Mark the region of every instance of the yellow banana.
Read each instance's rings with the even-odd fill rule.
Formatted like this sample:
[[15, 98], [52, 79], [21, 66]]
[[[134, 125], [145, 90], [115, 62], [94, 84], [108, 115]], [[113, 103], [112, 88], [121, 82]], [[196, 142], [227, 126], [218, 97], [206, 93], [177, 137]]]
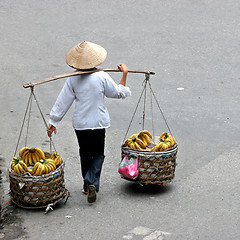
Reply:
[[11, 168], [14, 170], [15, 165], [18, 164], [19, 161], [17, 157], [13, 157], [13, 159], [11, 163]]
[[168, 149], [168, 147], [167, 143], [163, 143], [161, 149], [162, 151], [166, 151], [164, 150]]
[[152, 151], [161, 151], [163, 142], [158, 143], [155, 147], [154, 147], [150, 150]]
[[168, 138], [169, 134], [167, 132], [163, 132], [160, 137], [159, 139], [161, 140], [162, 139], [166, 140]]
[[54, 160], [56, 159], [54, 158], [56, 158], [61, 155], [56, 152], [54, 152], [51, 156], [50, 158]]
[[43, 165], [44, 169], [44, 174], [48, 174], [49, 173], [49, 169], [47, 165]]
[[56, 166], [57, 167], [61, 165], [62, 163], [62, 159], [59, 155], [54, 161], [54, 162]]
[[53, 165], [49, 164], [46, 165], [46, 166], [49, 170], [49, 174], [50, 172], [55, 170]]
[[11, 169], [15, 170], [14, 169], [15, 165], [13, 161], [12, 161], [11, 165]]
[[148, 137], [152, 139], [152, 135], [149, 131], [145, 130], [144, 130], [141, 132], [148, 135]]
[[37, 170], [40, 163], [38, 162], [37, 162], [32, 169], [31, 172], [32, 175], [35, 175]]
[[36, 171], [34, 175], [36, 176], [40, 176], [42, 174], [40, 174], [42, 171], [41, 163], [39, 163]]
[[29, 153], [27, 150], [26, 153], [25, 151], [22, 157], [23, 161], [28, 165], [28, 157], [27, 157]]
[[36, 155], [37, 162], [39, 162], [41, 158], [41, 156], [40, 152], [36, 150], [35, 153], [35, 157]]
[[49, 166], [50, 168], [51, 166], [52, 171], [55, 171], [56, 169], [56, 165], [50, 163]]
[[58, 160], [59, 158], [59, 167], [63, 162], [63, 161], [61, 157], [59, 156]]
[[49, 164], [47, 165], [50, 171], [50, 172], [56, 170], [55, 166], [51, 164]]
[[136, 138], [136, 143], [138, 143], [138, 144], [142, 149], [142, 150], [146, 149], [146, 145], [144, 143], [140, 138]]
[[17, 169], [18, 174], [23, 174], [25, 172], [20, 164], [19, 163], [15, 166]]
[[159, 147], [161, 146], [157, 145], [153, 147], [150, 151], [157, 152], [155, 151], [159, 151]]
[[136, 139], [138, 136], [138, 134], [134, 134], [130, 136], [130, 139]]
[[147, 147], [148, 143], [144, 137], [143, 136], [142, 134], [141, 136], [138, 137], [143, 141], [143, 142], [146, 147]]
[[41, 159], [45, 160], [45, 155], [42, 149], [37, 147], [36, 150], [36, 152], [37, 150], [39, 154], [40, 152], [40, 155]]
[[50, 162], [46, 164], [53, 166], [52, 167], [53, 171], [56, 170], [56, 166], [55, 163]]
[[13, 170], [14, 170], [15, 173], [20, 174], [19, 167], [18, 169], [18, 165], [19, 164], [15, 165]]
[[146, 140], [148, 144], [152, 142], [151, 141], [148, 135], [144, 133], [143, 132], [143, 136]]
[[20, 164], [23, 170], [23, 172], [29, 172], [29, 170], [27, 166], [23, 161], [19, 161], [18, 165], [19, 164]]
[[153, 146], [155, 147], [152, 147], [150, 151], [154, 152], [157, 151], [157, 146]]
[[20, 166], [22, 165], [18, 163], [17, 166], [18, 164], [18, 168], [21, 174], [23, 174], [25, 172], [22, 166]]
[[132, 141], [130, 144], [130, 148], [135, 149], [136, 149], [135, 145]]
[[43, 175], [44, 173], [45, 168], [43, 164], [40, 164], [39, 167], [40, 169], [39, 176]]
[[55, 165], [49, 164], [47, 165], [50, 170], [50, 172], [55, 171], [57, 169], [53, 166]]
[[55, 161], [54, 160], [49, 158], [49, 159], [46, 160], [47, 163], [51, 163], [55, 164]]
[[30, 149], [27, 147], [23, 147], [19, 152], [19, 156], [22, 158], [24, 154], [25, 153]]
[[129, 146], [131, 142], [131, 140], [129, 139], [127, 139], [124, 144], [127, 146]]
[[23, 160], [28, 166], [28, 158], [29, 152], [25, 152], [23, 156]]
[[37, 162], [36, 155], [35, 153], [31, 153], [32, 162], [35, 164]]
[[[32, 172], [31, 173], [33, 176], [38, 176], [38, 172], [39, 172], [39, 165], [37, 165], [35, 169], [32, 169]], [[35, 164], [36, 165], [36, 164]], [[35, 171], [34, 171], [35, 170]]]
[[169, 137], [171, 141], [171, 148], [175, 143], [175, 139], [171, 134]]
[[28, 157], [27, 161], [28, 159], [28, 164], [31, 165], [33, 164], [32, 153], [30, 152], [29, 152]]
[[136, 149], [143, 151], [145, 150], [141, 148], [141, 146], [137, 143], [139, 142], [135, 142]]

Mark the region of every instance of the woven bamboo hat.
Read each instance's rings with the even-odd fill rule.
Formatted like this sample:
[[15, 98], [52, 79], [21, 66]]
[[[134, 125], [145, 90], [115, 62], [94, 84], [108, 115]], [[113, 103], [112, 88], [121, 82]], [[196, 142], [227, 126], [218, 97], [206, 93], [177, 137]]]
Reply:
[[69, 51], [66, 55], [66, 61], [68, 65], [76, 69], [90, 69], [95, 67], [99, 65], [105, 60], [107, 55], [107, 51], [102, 47], [101, 46], [90, 42], [84, 41], [71, 48]]

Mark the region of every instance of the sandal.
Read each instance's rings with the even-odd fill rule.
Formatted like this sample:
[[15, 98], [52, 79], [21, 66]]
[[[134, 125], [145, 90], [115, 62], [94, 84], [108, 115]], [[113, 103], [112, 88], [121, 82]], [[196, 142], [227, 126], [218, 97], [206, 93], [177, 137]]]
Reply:
[[88, 193], [88, 191], [86, 191], [83, 189], [82, 188], [82, 193], [85, 195], [89, 194]]
[[96, 194], [96, 187], [93, 185], [89, 185], [88, 188], [88, 197], [87, 198], [89, 203], [91, 203], [95, 202], [97, 197]]

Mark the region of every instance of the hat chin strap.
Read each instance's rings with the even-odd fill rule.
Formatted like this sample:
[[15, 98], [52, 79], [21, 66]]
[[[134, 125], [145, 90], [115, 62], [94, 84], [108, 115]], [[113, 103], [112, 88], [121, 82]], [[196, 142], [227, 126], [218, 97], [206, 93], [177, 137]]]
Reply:
[[92, 68], [88, 69], [76, 69], [79, 71], [84, 71], [82, 72], [89, 71], [93, 71], [98, 69], [95, 67]]

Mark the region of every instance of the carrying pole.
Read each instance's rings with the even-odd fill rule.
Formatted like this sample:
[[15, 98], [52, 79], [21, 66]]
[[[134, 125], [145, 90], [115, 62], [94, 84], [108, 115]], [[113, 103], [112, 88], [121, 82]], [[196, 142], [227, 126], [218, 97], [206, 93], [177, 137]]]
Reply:
[[[74, 71], [76, 72], [62, 74], [50, 77], [34, 82], [30, 83], [27, 83], [23, 85], [24, 88], [33, 87], [37, 85], [52, 81], [59, 79], [68, 77], [73, 76], [79, 75], [88, 74], [101, 71], [108, 72], [121, 72], [121, 70], [117, 69], [93, 69], [95, 70], [85, 71]], [[142, 71], [132, 70], [128, 70], [129, 73], [137, 73], [150, 74], [154, 75], [155, 73], [151, 71]]]

